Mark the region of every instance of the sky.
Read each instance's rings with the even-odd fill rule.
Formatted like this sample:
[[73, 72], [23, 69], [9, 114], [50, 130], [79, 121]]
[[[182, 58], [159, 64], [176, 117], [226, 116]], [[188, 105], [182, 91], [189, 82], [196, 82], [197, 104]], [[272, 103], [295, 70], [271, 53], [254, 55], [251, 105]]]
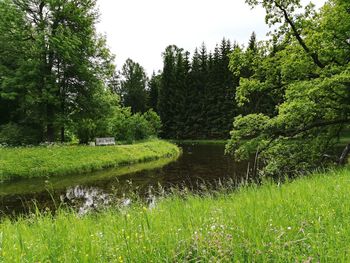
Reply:
[[[220, 42], [224, 37], [240, 44], [246, 44], [254, 30], [258, 40], [266, 39], [266, 33], [270, 30], [265, 24], [265, 11], [261, 8], [252, 9], [242, 0], [178, 0], [174, 1], [166, 0], [98, 0], [98, 5], [100, 12], [100, 21], [97, 26], [98, 33], [106, 34], [108, 46], [116, 56], [116, 66], [120, 70], [126, 59], [130, 58], [144, 67], [149, 76], [154, 71], [162, 69], [162, 53], [168, 45], [174, 44], [192, 53], [198, 47], [204, 42], [209, 50], [213, 50], [216, 44]], [[326, 1], [322, 0], [315, 0], [316, 5], [320, 6]]]

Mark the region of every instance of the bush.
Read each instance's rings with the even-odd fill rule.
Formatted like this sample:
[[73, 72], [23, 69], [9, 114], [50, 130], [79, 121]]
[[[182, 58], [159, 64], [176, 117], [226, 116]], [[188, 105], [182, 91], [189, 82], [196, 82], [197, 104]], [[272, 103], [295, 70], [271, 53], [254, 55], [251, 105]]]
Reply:
[[38, 136], [39, 132], [35, 129], [31, 127], [27, 126], [23, 126], [15, 123], [9, 123], [4, 125], [0, 126], [0, 144], [15, 146], [21, 145], [36, 144], [40, 142], [40, 138]]
[[80, 143], [87, 143], [95, 137], [96, 123], [91, 119], [85, 118], [87, 119], [83, 119], [78, 122], [77, 123], [77, 134]]
[[150, 124], [144, 117], [144, 116], [139, 113], [135, 113], [130, 119], [129, 124], [129, 128], [132, 133], [133, 139], [136, 140], [140, 140], [148, 138], [152, 135], [151, 133], [151, 129]]
[[135, 140], [141, 140], [146, 139], [151, 137], [155, 137], [159, 134], [161, 126], [160, 118], [154, 111], [150, 110], [143, 114], [138, 113], [132, 114], [129, 108], [123, 108], [116, 114], [113, 120], [113, 134], [117, 140], [131, 142]]
[[151, 136], [157, 136], [160, 134], [162, 126], [161, 120], [159, 115], [151, 109], [149, 110], [143, 114], [144, 119], [148, 122], [150, 131], [149, 132]]

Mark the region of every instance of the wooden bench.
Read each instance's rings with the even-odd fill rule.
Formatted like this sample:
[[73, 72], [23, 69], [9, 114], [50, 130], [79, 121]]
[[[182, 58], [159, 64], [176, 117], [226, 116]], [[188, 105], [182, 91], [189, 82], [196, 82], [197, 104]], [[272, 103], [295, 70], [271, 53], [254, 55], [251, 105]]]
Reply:
[[102, 146], [115, 145], [115, 138], [113, 137], [107, 137], [105, 138], [96, 138], [96, 146]]

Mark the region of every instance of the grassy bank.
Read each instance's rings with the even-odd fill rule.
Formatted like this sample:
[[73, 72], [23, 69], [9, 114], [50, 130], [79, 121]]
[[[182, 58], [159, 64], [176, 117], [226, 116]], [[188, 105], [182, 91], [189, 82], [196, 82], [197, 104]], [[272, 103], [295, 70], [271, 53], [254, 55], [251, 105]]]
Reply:
[[185, 200], [175, 195], [159, 202], [154, 210], [137, 205], [123, 210], [112, 209], [100, 214], [92, 214], [80, 218], [73, 213], [61, 211], [54, 219], [48, 215], [38, 215], [28, 219], [20, 219], [15, 222], [4, 220], [0, 225], [0, 261], [7, 262], [171, 262], [321, 262], [346, 262], [350, 256], [350, 204], [350, 169], [326, 174], [318, 174], [281, 185], [267, 184], [261, 187], [244, 187], [232, 194], [219, 194], [215, 197], [209, 196], [203, 198], [196, 196], [188, 196]]
[[40, 147], [18, 148], [0, 148], [0, 182], [18, 178], [46, 177], [78, 173], [89, 172], [111, 167], [117, 167], [130, 164], [153, 160], [166, 157], [173, 157], [179, 154], [179, 148], [168, 142], [160, 140], [154, 140], [152, 141], [144, 142], [131, 145], [125, 145], [102, 147], [78, 146], [62, 146]]
[[132, 173], [160, 168], [176, 160], [178, 156], [167, 158], [162, 158], [155, 160], [114, 168], [106, 169], [89, 173], [87, 177], [84, 173], [80, 174], [56, 176], [43, 180], [43, 178], [31, 178], [27, 180], [23, 179], [24, 180], [9, 181], [3, 182], [0, 187], [0, 198], [7, 195], [21, 195], [39, 193], [46, 191], [50, 191], [67, 188], [73, 185], [82, 185], [91, 184], [97, 181], [104, 180], [108, 180]]

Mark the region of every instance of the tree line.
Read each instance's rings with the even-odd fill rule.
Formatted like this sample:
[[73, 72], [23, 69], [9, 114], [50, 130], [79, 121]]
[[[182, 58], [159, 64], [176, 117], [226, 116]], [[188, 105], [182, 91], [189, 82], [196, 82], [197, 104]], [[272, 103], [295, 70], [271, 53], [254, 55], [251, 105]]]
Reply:
[[133, 114], [130, 109], [121, 107], [119, 96], [114, 91], [117, 81], [117, 77], [115, 73], [114, 57], [106, 46], [106, 39], [96, 32], [95, 25], [99, 15], [96, 6], [96, 0], [0, 0], [0, 143], [15, 144], [34, 144], [46, 141], [52, 142], [59, 141], [63, 142], [77, 140], [84, 144], [98, 136], [114, 136], [120, 139], [141, 139], [150, 135], [157, 135], [160, 125], [158, 116], [152, 112], [141, 114]]
[[299, 0], [266, 0], [259, 2], [252, 0], [245, 0], [252, 8], [260, 4], [266, 11], [266, 22], [275, 29], [268, 41], [258, 41], [253, 33], [246, 47], [223, 39], [211, 53], [204, 44], [192, 54], [174, 45], [168, 46], [163, 53], [163, 69], [149, 79], [141, 65], [128, 58], [120, 72], [116, 72], [113, 56], [106, 46], [106, 40], [96, 33], [95, 26], [97, 19], [96, 0], [1, 0], [0, 7], [0, 143], [36, 143], [44, 141], [67, 141], [77, 139], [84, 144], [97, 136], [112, 136], [124, 140], [142, 139], [159, 133], [166, 138], [189, 139], [212, 138], [230, 138], [226, 151], [239, 159], [246, 159], [255, 155], [254, 170], [262, 166], [261, 174], [293, 174], [310, 170], [333, 162], [344, 163], [350, 150], [349, 144], [338, 159], [331, 154], [339, 140], [350, 128], [350, 3], [346, 0], [328, 0], [319, 11], [311, 4], [303, 7]]
[[281, 175], [301, 173], [333, 163], [344, 164], [350, 151], [349, 143], [340, 154], [336, 147], [341, 136], [349, 134], [350, 128], [350, 3], [346, 0], [328, 0], [319, 11], [312, 3], [304, 7], [299, 0], [290, 0], [286, 1], [272, 0], [257, 1], [247, 0], [248, 4], [253, 7], [260, 5], [266, 10], [266, 22], [275, 28], [269, 40], [258, 42], [254, 33], [246, 47], [223, 40], [220, 46], [208, 53], [204, 44], [192, 54], [174, 45], [167, 47], [163, 55], [164, 66], [161, 74], [154, 74], [149, 82], [148, 97], [148, 105], [158, 111], [163, 123], [163, 136], [169, 138], [225, 138], [230, 134], [227, 152], [233, 154], [237, 160], [254, 157], [253, 170], [263, 175]]
[[[122, 68], [119, 93], [125, 106], [129, 106], [136, 111], [152, 108], [160, 115], [163, 125], [162, 136], [166, 138], [189, 139], [212, 138], [228, 138], [229, 132], [232, 128], [232, 121], [238, 112], [234, 99], [239, 78], [233, 75], [229, 69], [229, 55], [234, 49], [239, 48], [237, 44], [232, 45], [230, 41], [223, 39], [220, 44], [216, 46], [213, 52], [208, 52], [204, 42], [200, 48], [196, 48], [192, 56], [186, 51], [174, 45], [168, 46], [163, 53], [163, 67], [162, 72], [154, 73], [147, 82], [143, 67], [129, 59]], [[255, 44], [255, 33], [251, 40], [253, 47]]]

